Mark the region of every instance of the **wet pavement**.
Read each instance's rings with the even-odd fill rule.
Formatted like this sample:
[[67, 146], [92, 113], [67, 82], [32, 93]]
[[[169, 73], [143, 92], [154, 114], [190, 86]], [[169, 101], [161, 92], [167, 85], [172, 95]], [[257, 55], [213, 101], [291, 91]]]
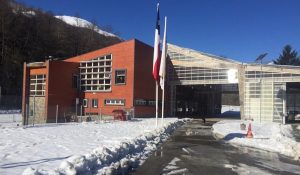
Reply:
[[202, 120], [193, 120], [177, 130], [170, 139], [166, 142], [151, 156], [146, 160], [142, 166], [137, 169], [137, 171], [131, 174], [139, 175], [180, 174], [192, 175], [211, 174], [243, 174], [241, 175], [250, 174], [300, 174], [300, 162], [280, 155], [276, 153], [267, 152], [245, 147], [234, 147], [228, 144], [218, 141], [212, 136], [211, 129], [213, 122], [209, 121], [204, 124], [203, 125]]

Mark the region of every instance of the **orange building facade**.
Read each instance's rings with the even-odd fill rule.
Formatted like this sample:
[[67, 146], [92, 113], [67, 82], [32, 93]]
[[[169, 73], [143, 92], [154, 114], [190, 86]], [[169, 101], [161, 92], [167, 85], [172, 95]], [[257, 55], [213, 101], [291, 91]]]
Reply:
[[48, 60], [44, 62], [30, 63], [24, 63], [22, 112], [23, 116], [23, 124], [62, 122], [66, 121], [68, 116], [73, 115], [85, 116], [89, 115], [99, 116], [106, 115], [111, 116], [114, 109], [127, 109], [134, 110], [134, 115], [140, 117], [155, 116], [155, 82], [152, 75], [153, 48], [135, 39], [120, 43], [81, 55], [64, 60]]

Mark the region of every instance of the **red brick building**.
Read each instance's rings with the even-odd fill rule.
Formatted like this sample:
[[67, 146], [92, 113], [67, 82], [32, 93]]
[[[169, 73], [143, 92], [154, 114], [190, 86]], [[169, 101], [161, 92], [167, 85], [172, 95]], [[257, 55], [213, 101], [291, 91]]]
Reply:
[[48, 60], [44, 62], [28, 63], [24, 63], [23, 92], [23, 97], [22, 108], [24, 125], [32, 122], [36, 123], [55, 122], [58, 115], [57, 121], [64, 121], [66, 116], [77, 111], [78, 115], [112, 115], [113, 109], [134, 108], [135, 116], [155, 116], [155, 82], [152, 76], [152, 70], [153, 48], [137, 40], [134, 39], [64, 60]]

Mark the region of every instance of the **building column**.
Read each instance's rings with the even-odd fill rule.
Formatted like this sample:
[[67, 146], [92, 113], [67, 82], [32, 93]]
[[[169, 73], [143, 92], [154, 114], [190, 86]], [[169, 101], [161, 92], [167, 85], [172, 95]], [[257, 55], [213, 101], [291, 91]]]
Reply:
[[245, 95], [245, 67], [242, 65], [241, 64], [238, 68], [238, 82], [239, 94], [240, 110], [240, 115], [241, 119], [245, 119], [244, 103]]
[[29, 95], [29, 82], [28, 84], [29, 80], [29, 68], [28, 70], [26, 62], [24, 62], [23, 67], [23, 83], [22, 100], [22, 124], [25, 125], [27, 124], [27, 118], [25, 117], [28, 117], [28, 113], [29, 97], [28, 99]]

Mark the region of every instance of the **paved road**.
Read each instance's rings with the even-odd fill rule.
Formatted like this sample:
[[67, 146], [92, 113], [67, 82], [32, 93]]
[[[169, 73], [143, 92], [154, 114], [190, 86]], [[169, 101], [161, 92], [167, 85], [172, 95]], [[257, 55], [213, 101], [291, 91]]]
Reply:
[[234, 147], [224, 143], [215, 140], [211, 133], [211, 126], [214, 122], [207, 122], [204, 126], [201, 120], [193, 120], [176, 131], [173, 136], [156, 151], [153, 155], [148, 158], [142, 166], [138, 168], [134, 175], [145, 175], [174, 174], [198, 175], [215, 174], [221, 175], [232, 174], [239, 174], [243, 175], [250, 174], [300, 174], [300, 162], [295, 161], [277, 154], [244, 147]]

